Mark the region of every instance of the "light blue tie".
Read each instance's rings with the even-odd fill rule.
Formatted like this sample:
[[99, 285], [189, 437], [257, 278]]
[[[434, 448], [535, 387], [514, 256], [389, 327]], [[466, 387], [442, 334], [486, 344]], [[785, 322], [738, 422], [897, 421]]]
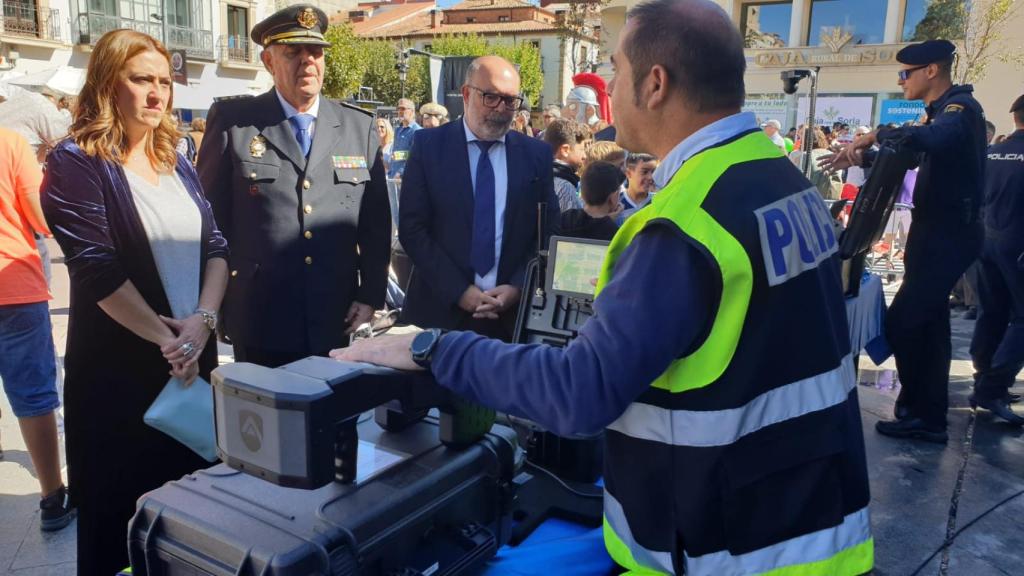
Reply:
[[294, 128], [297, 141], [304, 157], [308, 157], [312, 141], [310, 133], [310, 128], [315, 118], [313, 115], [301, 113], [288, 118]]

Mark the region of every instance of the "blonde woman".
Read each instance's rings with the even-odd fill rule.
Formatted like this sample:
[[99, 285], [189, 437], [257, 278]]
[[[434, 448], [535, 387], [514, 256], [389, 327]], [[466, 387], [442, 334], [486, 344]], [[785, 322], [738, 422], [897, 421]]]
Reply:
[[178, 129], [171, 115], [172, 93], [169, 53], [157, 39], [123, 28], [103, 35], [93, 50], [69, 137], [51, 151], [41, 199], [47, 219], [66, 257], [71, 283], [70, 330], [67, 338], [65, 396], [69, 486], [78, 508], [77, 569], [80, 575], [113, 574], [128, 565], [125, 531], [139, 495], [208, 464], [181, 444], [143, 423], [143, 415], [167, 382], [170, 374], [190, 384], [199, 374], [207, 377], [216, 363], [216, 347], [211, 334], [227, 281], [227, 245], [217, 228], [191, 162], [175, 152]]
[[375, 121], [375, 125], [381, 148], [386, 171], [391, 162], [392, 152], [394, 141], [394, 130], [387, 118], [379, 117]]

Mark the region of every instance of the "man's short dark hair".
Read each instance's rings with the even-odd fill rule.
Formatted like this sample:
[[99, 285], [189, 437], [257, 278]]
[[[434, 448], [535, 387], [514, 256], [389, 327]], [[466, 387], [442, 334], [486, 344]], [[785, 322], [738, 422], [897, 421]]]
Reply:
[[954, 62], [955, 57], [947, 60], [943, 60], [935, 62], [937, 66], [940, 73], [945, 76], [951, 76], [952, 74]]
[[1010, 108], [1010, 112], [1013, 114], [1014, 120], [1017, 124], [1024, 124], [1024, 94], [1016, 99], [1013, 103]]
[[625, 165], [626, 168], [634, 168], [637, 164], [650, 162], [656, 160], [656, 157], [652, 155], [644, 153], [629, 153], [626, 158]]
[[625, 175], [619, 167], [611, 163], [602, 161], [595, 161], [586, 167], [581, 176], [581, 195], [585, 204], [591, 206], [599, 206], [604, 204], [612, 194], [617, 193], [625, 180]]
[[669, 83], [682, 90], [689, 106], [698, 112], [739, 109], [743, 104], [745, 97], [744, 75], [746, 68], [742, 37], [738, 28], [721, 8], [707, 0], [649, 0], [631, 8], [626, 18], [636, 25], [623, 49], [633, 71], [634, 97], [638, 104], [643, 81], [656, 64], [666, 69]]
[[544, 141], [551, 146], [553, 153], [557, 151], [563, 145], [571, 145], [581, 143], [591, 137], [590, 131], [582, 124], [574, 120], [567, 118], [559, 118], [554, 120], [544, 132]]

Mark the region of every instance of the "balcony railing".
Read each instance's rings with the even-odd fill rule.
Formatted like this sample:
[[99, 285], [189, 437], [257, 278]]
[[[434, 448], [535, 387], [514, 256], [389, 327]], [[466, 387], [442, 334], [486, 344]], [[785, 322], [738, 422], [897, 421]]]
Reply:
[[80, 44], [95, 45], [102, 35], [112, 30], [126, 28], [144, 33], [162, 40], [166, 29], [167, 36], [163, 43], [171, 50], [185, 50], [188, 56], [211, 61], [215, 58], [213, 36], [211, 31], [173, 25], [165, 25], [157, 21], [145, 21], [93, 13], [79, 14], [77, 24]]
[[226, 35], [218, 37], [218, 47], [220, 55], [219, 59], [222, 62], [246, 64], [260, 64], [259, 46], [251, 40], [248, 36], [236, 35]]
[[62, 33], [62, 22], [59, 9], [38, 9], [34, 3], [4, 2], [3, 7], [2, 34], [60, 42], [66, 41]]

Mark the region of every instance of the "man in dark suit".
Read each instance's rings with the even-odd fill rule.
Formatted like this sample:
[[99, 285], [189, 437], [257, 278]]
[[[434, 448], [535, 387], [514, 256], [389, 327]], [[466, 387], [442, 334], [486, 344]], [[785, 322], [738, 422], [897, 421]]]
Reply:
[[383, 307], [390, 249], [391, 224], [383, 164], [370, 113], [319, 97], [323, 80], [326, 15], [314, 6], [297, 4], [280, 11], [254, 26], [251, 39], [265, 47], [260, 58], [275, 80], [273, 90], [255, 98], [219, 102], [211, 108], [204, 144], [199, 155], [198, 172], [217, 221], [232, 250], [230, 279], [223, 308], [225, 333], [233, 342], [236, 360], [275, 366], [348, 344], [347, 334], [372, 317], [373, 309]]
[[414, 264], [403, 311], [403, 320], [422, 327], [472, 330], [488, 336], [510, 340], [528, 261], [536, 255], [538, 203], [546, 203], [544, 241], [558, 228], [559, 208], [553, 187], [552, 154], [548, 144], [510, 130], [511, 122], [522, 101], [519, 76], [513, 64], [497, 56], [484, 56], [471, 63], [462, 89], [465, 111], [463, 120], [416, 133], [404, 175], [400, 205], [400, 241]]

